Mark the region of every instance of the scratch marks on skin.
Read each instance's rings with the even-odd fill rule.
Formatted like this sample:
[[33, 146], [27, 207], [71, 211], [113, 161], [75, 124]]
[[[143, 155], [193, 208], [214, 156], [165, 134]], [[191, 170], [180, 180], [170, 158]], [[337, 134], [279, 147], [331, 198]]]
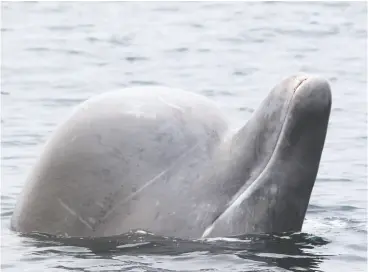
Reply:
[[155, 113], [151, 113], [148, 111], [143, 110], [144, 104], [134, 103], [132, 103], [127, 106], [127, 109], [124, 109], [123, 113], [126, 115], [131, 115], [136, 117], [137, 118], [156, 119], [156, 115]]
[[109, 210], [101, 220], [103, 221], [104, 220], [114, 211], [117, 206], [119, 206], [118, 204], [122, 205], [122, 204], [126, 203], [132, 199], [147, 187], [149, 186], [157, 180], [167, 173], [170, 169], [166, 169], [160, 173], [152, 179], [147, 182], [146, 184], [141, 187], [136, 191], [124, 199], [120, 202], [115, 205], [111, 210]]
[[156, 114], [151, 114], [151, 115], [148, 113], [143, 111], [137, 110], [133, 110], [131, 111], [126, 111], [125, 114], [135, 116], [137, 118], [153, 119], [157, 119]]
[[166, 101], [161, 97], [158, 97], [159, 100], [163, 103], [169, 106], [170, 107], [175, 109], [183, 113], [184, 111], [182, 108], [174, 104], [172, 104]]
[[214, 224], [211, 225], [205, 229], [204, 233], [203, 233], [201, 238], [206, 238], [212, 231], [214, 227]]
[[81, 223], [82, 223], [90, 229], [93, 230], [93, 227], [86, 221], [81, 217], [72, 209], [59, 198], [58, 197], [58, 201], [62, 207], [66, 210], [72, 215], [78, 218]]
[[182, 159], [193, 151], [198, 147], [200, 146], [200, 143], [198, 143], [195, 145], [186, 152], [179, 157], [171, 166], [164, 170], [144, 184], [144, 185], [124, 199], [118, 202], [109, 210], [99, 222], [104, 222], [113, 212], [118, 207], [126, 203], [131, 200], [145, 189], [154, 183], [175, 167], [178, 163], [180, 163]]
[[137, 118], [141, 118], [145, 116], [145, 113], [141, 111], [126, 111], [125, 114], [130, 115], [132, 115], [136, 117]]
[[299, 161], [299, 158], [295, 160], [293, 160], [293, 163], [300, 167], [300, 170], [303, 171], [306, 169], [307, 169], [307, 167]]
[[104, 208], [104, 205], [100, 202], [95, 202], [95, 204], [101, 208]]

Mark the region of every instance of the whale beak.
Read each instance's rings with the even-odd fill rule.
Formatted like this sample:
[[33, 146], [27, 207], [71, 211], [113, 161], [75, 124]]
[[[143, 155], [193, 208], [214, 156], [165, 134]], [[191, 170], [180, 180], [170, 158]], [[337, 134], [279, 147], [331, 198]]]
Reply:
[[330, 86], [326, 80], [319, 77], [302, 74], [285, 79], [273, 89], [253, 115], [246, 125], [238, 132], [232, 144], [233, 160], [234, 168], [242, 167], [243, 171], [240, 176], [234, 176], [231, 182], [238, 183], [237, 188], [241, 188], [234, 194], [233, 199], [212, 226], [205, 236], [216, 236], [226, 231], [238, 235], [246, 233], [266, 233], [296, 231], [301, 230], [318, 170], [326, 136], [332, 100]]
[[[245, 200], [247, 207], [255, 207], [258, 211], [251, 211], [246, 217], [256, 221], [252, 226], [254, 232], [274, 232], [297, 231], [301, 230], [318, 171], [328, 127], [332, 98], [330, 86], [326, 80], [320, 77], [304, 75], [300, 75], [292, 79], [295, 83], [294, 88], [287, 90], [293, 94], [287, 104], [287, 109], [281, 129], [270, 159], [257, 178], [252, 184], [253, 188], [247, 199]], [[261, 215], [263, 211], [267, 216]]]

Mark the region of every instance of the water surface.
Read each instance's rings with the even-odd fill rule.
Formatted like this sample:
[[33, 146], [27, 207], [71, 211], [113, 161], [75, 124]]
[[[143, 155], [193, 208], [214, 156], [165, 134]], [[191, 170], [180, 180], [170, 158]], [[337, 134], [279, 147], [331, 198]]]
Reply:
[[[2, 3], [1, 46], [1, 209], [2, 235], [1, 240], [2, 270], [8, 271], [244, 271], [366, 271], [367, 252], [367, 152], [367, 5], [363, 2], [307, 2], [303, 3], [253, 2], [185, 2], [142, 3], [103, 2], [36, 2], [12, 3]], [[328, 79], [332, 87], [333, 101], [328, 134], [315, 187], [311, 199], [302, 233], [275, 236], [267, 235], [197, 241], [187, 241], [139, 233], [134, 233], [104, 241], [55, 240], [42, 236], [24, 237], [9, 231], [10, 218], [18, 195], [31, 168], [54, 129], [77, 104], [94, 95], [126, 86], [141, 85], [165, 85], [202, 94], [216, 101], [234, 123], [241, 124], [245, 122], [270, 89], [282, 79], [297, 72], [317, 74]]]

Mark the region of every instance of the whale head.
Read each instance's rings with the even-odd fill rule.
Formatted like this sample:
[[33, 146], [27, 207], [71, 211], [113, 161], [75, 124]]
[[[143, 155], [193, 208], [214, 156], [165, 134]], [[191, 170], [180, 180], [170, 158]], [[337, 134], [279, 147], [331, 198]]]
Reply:
[[213, 223], [207, 228], [202, 237], [217, 236], [227, 232], [236, 235], [247, 233], [264, 233], [297, 231], [301, 230], [318, 170], [327, 131], [331, 105], [331, 94], [330, 87], [327, 81], [321, 78], [307, 75], [297, 75], [286, 79], [277, 85], [273, 89], [243, 128], [235, 134], [230, 146], [229, 164], [233, 166], [227, 169], [243, 169], [239, 171], [233, 171], [231, 178], [226, 180], [234, 190], [232, 199]]

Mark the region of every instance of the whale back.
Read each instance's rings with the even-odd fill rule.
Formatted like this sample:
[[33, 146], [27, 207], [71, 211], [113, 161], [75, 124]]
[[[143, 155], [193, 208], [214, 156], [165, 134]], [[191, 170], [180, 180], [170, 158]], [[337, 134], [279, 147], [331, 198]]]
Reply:
[[[219, 144], [227, 129], [227, 123], [218, 108], [207, 99], [195, 94], [166, 88], [152, 87], [148, 88], [132, 88], [103, 94], [86, 101], [76, 108], [72, 114], [55, 132], [48, 143], [31, 174], [14, 213], [12, 224], [14, 228], [26, 232], [30, 230], [72, 236], [100, 236], [115, 235], [136, 227], [150, 227], [150, 206], [155, 206], [157, 200], [164, 194], [172, 196], [175, 202], [174, 190], [183, 186], [176, 182], [181, 182], [183, 175], [193, 174], [189, 181], [193, 184], [198, 180], [201, 166], [212, 158], [212, 153]], [[146, 213], [146, 224], [136, 219], [128, 219], [136, 213]], [[150, 200], [136, 201], [146, 193], [155, 196]], [[172, 188], [164, 192], [165, 184], [170, 179]], [[191, 191], [188, 187], [187, 193], [183, 192], [182, 201], [188, 198]], [[157, 195], [152, 192], [153, 188], [159, 188]], [[162, 211], [162, 206], [154, 209]]]

